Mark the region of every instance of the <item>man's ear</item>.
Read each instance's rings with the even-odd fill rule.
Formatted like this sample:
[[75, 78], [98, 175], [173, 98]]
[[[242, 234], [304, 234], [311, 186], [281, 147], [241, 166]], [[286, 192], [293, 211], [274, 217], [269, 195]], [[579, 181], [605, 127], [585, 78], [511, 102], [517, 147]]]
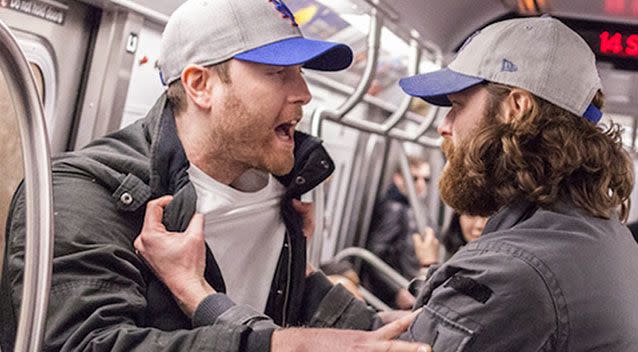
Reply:
[[534, 99], [531, 93], [525, 90], [517, 88], [513, 88], [503, 102], [502, 106], [503, 110], [503, 116], [506, 123], [523, 118], [526, 114], [534, 108]]
[[212, 74], [210, 70], [200, 65], [188, 65], [182, 72], [181, 77], [181, 81], [187, 96], [197, 106], [202, 109], [209, 109], [212, 104], [212, 92], [210, 80]]

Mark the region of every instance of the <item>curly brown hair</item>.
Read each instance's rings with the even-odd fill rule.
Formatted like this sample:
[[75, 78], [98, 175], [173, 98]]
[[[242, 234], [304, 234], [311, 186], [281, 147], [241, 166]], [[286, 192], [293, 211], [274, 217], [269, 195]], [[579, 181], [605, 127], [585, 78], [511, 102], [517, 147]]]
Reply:
[[[619, 219], [626, 221], [630, 205], [629, 199], [634, 179], [631, 158], [623, 147], [621, 139], [621, 127], [613, 122], [609, 127], [596, 125], [541, 98], [534, 96], [532, 107], [522, 115], [505, 122], [498, 117], [502, 102], [511, 91], [512, 87], [488, 82], [485, 86], [489, 94], [486, 109], [486, 122], [471, 141], [464, 159], [464, 164], [472, 178], [479, 183], [492, 187], [495, 204], [503, 206], [519, 199], [525, 199], [540, 206], [550, 207], [561, 199], [571, 200], [574, 205], [597, 217], [609, 218], [620, 208]], [[601, 109], [605, 97], [599, 90], [592, 103]]]

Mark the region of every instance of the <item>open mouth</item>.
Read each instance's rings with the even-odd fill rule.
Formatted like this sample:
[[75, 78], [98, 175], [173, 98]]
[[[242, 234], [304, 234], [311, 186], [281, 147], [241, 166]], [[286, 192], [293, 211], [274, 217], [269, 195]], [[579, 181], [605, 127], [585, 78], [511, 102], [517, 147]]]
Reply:
[[279, 139], [285, 142], [292, 143], [293, 141], [293, 137], [296, 124], [297, 126], [297, 122], [298, 121], [294, 120], [289, 122], [283, 123], [279, 125], [275, 128], [275, 133], [278, 138]]

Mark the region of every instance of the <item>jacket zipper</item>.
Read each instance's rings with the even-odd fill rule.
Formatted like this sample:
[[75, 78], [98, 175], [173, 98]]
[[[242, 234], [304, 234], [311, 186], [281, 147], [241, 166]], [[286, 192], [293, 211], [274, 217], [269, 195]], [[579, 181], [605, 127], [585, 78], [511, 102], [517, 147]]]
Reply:
[[292, 255], [292, 251], [290, 243], [290, 238], [289, 231], [286, 231], [286, 237], [287, 239], [286, 246], [288, 250], [288, 256], [286, 286], [285, 290], [284, 303], [282, 313], [282, 326], [287, 328], [287, 320], [286, 322], [287, 314], [287, 308], [289, 296], [290, 284], [291, 271]]

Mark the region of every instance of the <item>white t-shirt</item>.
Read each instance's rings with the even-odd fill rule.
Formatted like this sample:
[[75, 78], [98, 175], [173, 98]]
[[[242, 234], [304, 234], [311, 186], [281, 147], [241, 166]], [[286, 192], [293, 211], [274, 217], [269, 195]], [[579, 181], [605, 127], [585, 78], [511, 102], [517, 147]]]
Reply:
[[235, 303], [249, 305], [260, 312], [264, 312], [277, 263], [281, 252], [285, 234], [285, 226], [280, 214], [280, 201], [285, 189], [272, 175], [253, 169], [246, 171], [230, 186], [218, 182], [191, 163], [188, 173], [197, 193], [197, 211], [205, 215], [205, 238], [220, 268], [226, 286], [227, 294]]

